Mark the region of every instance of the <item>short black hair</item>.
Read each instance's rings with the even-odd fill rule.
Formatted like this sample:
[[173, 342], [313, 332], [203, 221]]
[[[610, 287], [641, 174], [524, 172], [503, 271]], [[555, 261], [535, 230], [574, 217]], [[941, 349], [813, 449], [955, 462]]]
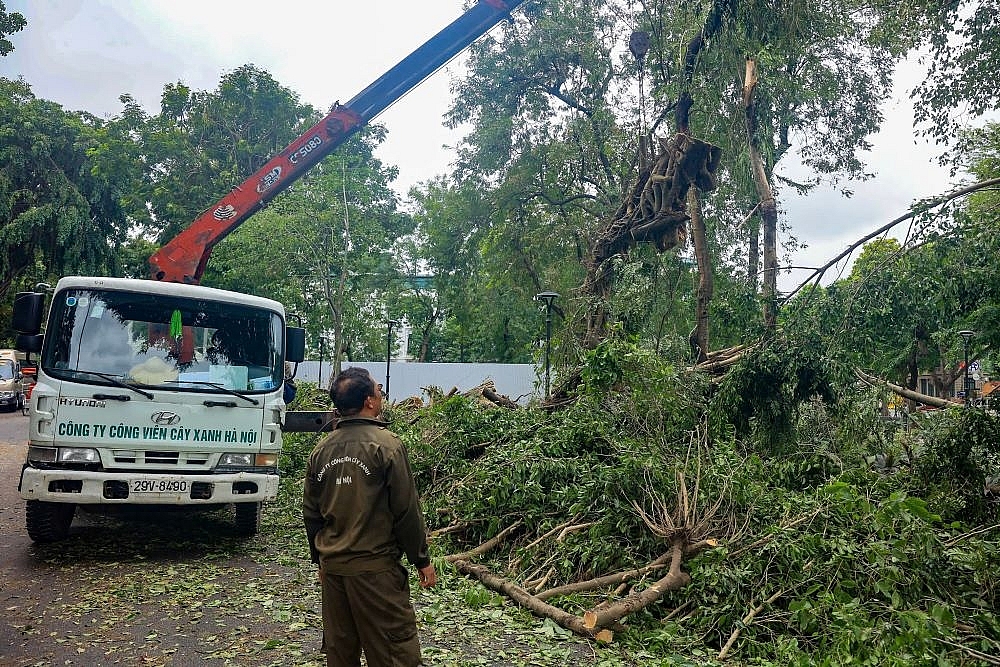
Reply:
[[367, 398], [375, 395], [376, 387], [375, 382], [367, 370], [359, 367], [349, 367], [340, 373], [331, 384], [330, 392], [331, 400], [342, 416], [349, 416], [357, 414], [362, 408]]

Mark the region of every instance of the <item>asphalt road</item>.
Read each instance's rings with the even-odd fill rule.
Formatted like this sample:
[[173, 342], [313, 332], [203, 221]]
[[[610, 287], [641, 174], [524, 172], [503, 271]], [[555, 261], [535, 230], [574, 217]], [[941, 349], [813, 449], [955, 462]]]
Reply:
[[27, 437], [28, 417], [23, 415], [20, 410], [10, 411], [8, 407], [4, 406], [0, 408], [0, 443], [7, 444], [11, 443], [22, 445], [26, 443]]
[[[12, 412], [0, 412], [0, 606], [6, 617], [13, 606], [17, 606], [27, 590], [45, 591], [44, 574], [32, 554], [33, 544], [27, 535], [24, 525], [24, 502], [16, 491], [21, 468], [26, 453], [28, 418], [17, 410]], [[27, 664], [15, 657], [14, 645], [18, 640], [5, 622], [0, 627], [0, 665]]]
[[276, 556], [265, 551], [265, 540], [237, 540], [231, 534], [231, 517], [213, 514], [165, 513], [119, 521], [78, 511], [68, 540], [50, 545], [35, 545], [26, 534], [23, 502], [16, 489], [26, 451], [28, 418], [19, 412], [0, 412], [0, 667], [112, 667], [201, 667], [319, 665], [318, 599], [304, 598], [316, 585], [275, 562]]
[[0, 412], [0, 592], [4, 587], [3, 582], [9, 580], [8, 568], [11, 563], [25, 558], [31, 543], [24, 529], [24, 502], [19, 496], [16, 489], [22, 464], [26, 453], [28, 418], [19, 411]]

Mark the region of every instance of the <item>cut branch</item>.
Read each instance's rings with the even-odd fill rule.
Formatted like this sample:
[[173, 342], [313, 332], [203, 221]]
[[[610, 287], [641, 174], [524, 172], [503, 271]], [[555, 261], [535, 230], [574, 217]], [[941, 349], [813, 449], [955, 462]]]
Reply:
[[783, 589], [780, 589], [759, 606], [755, 608], [743, 617], [741, 624], [735, 629], [721, 650], [717, 658], [719, 660], [724, 660], [729, 651], [740, 635], [745, 627], [748, 627], [753, 620], [767, 605], [771, 604], [780, 597], [784, 593]]
[[636, 611], [640, 610], [659, 600], [666, 592], [681, 589], [690, 582], [690, 576], [681, 570], [681, 566], [684, 550], [682, 542], [678, 540], [672, 546], [670, 568], [668, 574], [643, 591], [629, 596], [597, 612], [587, 612], [584, 617], [585, 628], [589, 631], [605, 627]]
[[486, 587], [507, 597], [522, 607], [541, 617], [548, 618], [552, 620], [562, 627], [582, 636], [594, 637], [596, 633], [585, 627], [582, 618], [546, 603], [515, 584], [492, 573], [485, 566], [473, 564], [465, 560], [459, 559], [452, 562], [458, 571], [479, 581]]
[[641, 577], [648, 573], [666, 567], [672, 553], [668, 552], [655, 561], [643, 567], [607, 575], [584, 581], [568, 584], [543, 591], [535, 596], [542, 600], [546, 600], [559, 596], [595, 590], [609, 586], [621, 584]]
[[445, 557], [446, 562], [453, 562], [478, 556], [491, 550], [503, 541], [506, 537], [520, 526], [522, 522], [518, 521], [509, 526], [492, 538], [473, 549], [462, 553], [449, 555]]
[[683, 542], [679, 540], [672, 545], [670, 553], [670, 569], [668, 574], [640, 593], [634, 594], [599, 610], [589, 610], [582, 618], [547, 603], [516, 584], [492, 573], [484, 566], [473, 564], [461, 558], [450, 560], [459, 572], [475, 578], [488, 588], [504, 595], [524, 608], [542, 617], [550, 619], [562, 627], [582, 636], [593, 637], [606, 641], [613, 635], [605, 629], [615, 624], [623, 617], [642, 609], [659, 600], [668, 591], [677, 590], [690, 583], [690, 576], [681, 570], [681, 562], [685, 551]]

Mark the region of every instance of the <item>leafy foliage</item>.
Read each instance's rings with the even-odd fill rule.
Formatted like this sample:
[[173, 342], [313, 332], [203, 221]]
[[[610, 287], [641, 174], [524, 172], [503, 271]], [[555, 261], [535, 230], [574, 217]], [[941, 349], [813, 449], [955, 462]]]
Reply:
[[941, 5], [929, 4], [918, 6], [926, 12], [930, 29], [925, 32], [931, 51], [928, 76], [914, 91], [914, 96], [919, 103], [915, 108], [916, 121], [923, 125], [925, 132], [939, 141], [948, 141], [955, 135], [955, 128], [963, 126], [971, 118], [979, 117], [1000, 107], [1000, 99], [990, 81], [1000, 62], [1000, 47], [995, 38], [1000, 25], [1000, 6], [993, 0], [978, 0], [974, 2], [959, 2]]
[[129, 131], [130, 118], [106, 122], [84, 113], [69, 113], [56, 104], [35, 97], [26, 83], [0, 78], [0, 164], [0, 233], [0, 293], [6, 292], [15, 281], [41, 280], [66, 273], [116, 273], [118, 265], [116, 251], [126, 240], [131, 202], [127, 193], [139, 176], [128, 142], [122, 139]]
[[997, 520], [997, 507], [988, 503], [984, 491], [988, 477], [995, 475], [1000, 465], [1000, 414], [973, 410], [949, 410], [928, 417], [929, 422], [923, 442], [923, 449], [916, 461], [915, 472], [920, 484], [920, 492], [941, 506], [940, 512], [947, 518], [972, 523]]
[[[677, 472], [698, 480], [695, 498], [704, 512], [721, 500], [706, 524], [722, 544], [687, 563], [693, 584], [664, 598], [663, 604], [629, 616], [628, 630], [616, 640], [643, 646], [664, 661], [677, 650], [696, 659], [719, 653], [728, 636], [739, 629], [739, 654], [745, 664], [933, 664], [962, 661], [963, 650], [990, 654], [1000, 647], [1000, 620], [995, 614], [999, 584], [989, 559], [997, 554], [996, 543], [963, 523], [951, 523], [956, 485], [944, 479], [971, 480], [965, 468], [943, 475], [937, 462], [946, 450], [954, 456], [947, 461], [967, 461], [953, 448], [960, 426], [942, 438], [920, 430], [919, 439], [938, 438], [941, 444], [916, 453], [917, 467], [872, 467], [854, 433], [880, 422], [877, 413], [859, 420], [853, 429], [836, 427], [853, 408], [809, 400], [780, 418], [790, 423], [781, 449], [750, 447], [755, 440], [717, 418], [706, 447], [691, 439], [707, 405], [696, 398], [705, 388], [663, 366], [655, 368], [627, 345], [595, 353], [594, 369], [608, 382], [590, 384], [578, 402], [561, 412], [503, 410], [456, 396], [419, 410], [395, 415], [410, 449], [432, 529], [450, 527], [434, 548], [459, 553], [516, 524], [518, 531], [486, 556], [491, 567], [527, 587], [542, 578], [545, 588], [639, 566], [654, 560], [665, 548], [629, 504], [672, 503], [679, 492]], [[795, 394], [817, 396], [823, 384], [803, 370], [771, 377], [785, 395], [767, 394], [771, 401], [787, 403]], [[961, 423], [973, 429], [975, 443], [995, 442], [995, 421], [965, 410]], [[567, 596], [558, 603], [573, 611], [590, 607], [608, 592]], [[998, 471], [996, 459], [979, 460], [979, 474]], [[926, 489], [917, 482], [923, 478], [944, 485]], [[888, 444], [877, 437], [868, 444], [874, 450]], [[760, 605], [751, 624], [740, 619]]]
[[837, 399], [835, 388], [842, 373], [833, 360], [824, 354], [818, 338], [804, 339], [777, 338], [764, 344], [762, 349], [749, 351], [723, 381], [718, 394], [713, 400], [713, 406], [721, 417], [731, 422], [740, 436], [749, 435], [758, 440], [766, 450], [776, 453], [793, 444], [796, 412], [800, 405], [816, 398], [832, 405]]
[[21, 31], [27, 24], [23, 15], [17, 12], [8, 12], [2, 2], [0, 2], [0, 58], [7, 55], [15, 48], [8, 38], [11, 34]]
[[315, 120], [316, 113], [310, 106], [300, 104], [297, 95], [279, 84], [266, 72], [252, 65], [244, 65], [224, 75], [215, 91], [195, 91], [180, 82], [164, 86], [160, 113], [145, 120], [141, 135], [142, 151], [146, 161], [144, 196], [149, 203], [149, 215], [141, 219], [162, 243], [174, 236], [212, 203], [253, 173]]

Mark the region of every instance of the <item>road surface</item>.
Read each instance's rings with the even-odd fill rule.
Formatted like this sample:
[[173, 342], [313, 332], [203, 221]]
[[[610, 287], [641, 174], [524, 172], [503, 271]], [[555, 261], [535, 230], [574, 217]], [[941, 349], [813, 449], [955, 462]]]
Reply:
[[24, 528], [24, 503], [16, 489], [26, 448], [28, 418], [18, 412], [0, 412], [0, 667], [101, 666], [239, 666], [321, 665], [317, 587], [294, 570], [295, 560], [268, 548], [264, 538], [244, 541], [233, 536], [230, 516], [219, 513], [197, 514], [171, 512], [118, 519], [78, 512], [67, 540], [53, 545], [34, 545]]

